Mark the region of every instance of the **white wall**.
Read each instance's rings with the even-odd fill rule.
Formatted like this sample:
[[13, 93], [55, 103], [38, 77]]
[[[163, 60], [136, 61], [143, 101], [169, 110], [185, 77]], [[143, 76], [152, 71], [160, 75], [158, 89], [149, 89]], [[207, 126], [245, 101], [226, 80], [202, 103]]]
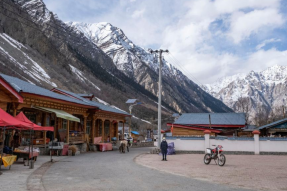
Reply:
[[287, 152], [287, 141], [272, 141], [269, 140], [265, 141], [260, 141], [260, 145], [259, 148], [260, 146], [260, 151], [263, 152]]
[[254, 152], [254, 141], [250, 141], [234, 140], [230, 140], [224, 139], [226, 140], [220, 140], [210, 139], [210, 147], [213, 148], [215, 147], [211, 145], [222, 145], [224, 151], [239, 151]]
[[205, 150], [204, 146], [205, 144], [205, 140], [187, 140], [175, 139], [173, 140], [167, 140], [168, 143], [173, 142], [174, 142], [175, 150], [188, 151], [203, 151]]
[[[287, 154], [287, 141], [269, 141], [271, 140], [263, 141], [258, 141], [259, 147], [259, 152], [257, 153], [255, 151], [258, 146], [254, 140], [230, 140], [226, 139], [222, 140], [210, 139], [209, 140], [210, 145], [205, 146], [205, 140], [184, 139], [184, 140], [178, 138], [176, 139], [167, 139], [167, 143], [174, 142], [175, 150], [186, 151], [205, 151], [205, 148], [213, 148], [215, 147], [211, 145], [222, 145], [224, 151], [230, 151], [239, 152], [237, 151], [246, 152], [255, 152], [255, 154], [260, 154], [258, 153], [261, 152], [286, 152]], [[156, 141], [154, 145], [157, 145]]]

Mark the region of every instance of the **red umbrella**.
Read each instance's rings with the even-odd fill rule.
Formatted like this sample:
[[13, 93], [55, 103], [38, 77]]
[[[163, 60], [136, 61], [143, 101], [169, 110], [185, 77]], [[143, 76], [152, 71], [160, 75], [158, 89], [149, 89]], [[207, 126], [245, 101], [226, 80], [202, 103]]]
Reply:
[[33, 125], [30, 123], [26, 123], [28, 122], [21, 121], [13, 117], [9, 114], [4, 111], [4, 110], [0, 108], [0, 127], [13, 127], [22, 128], [27, 130], [28, 128], [28, 130], [33, 128]]
[[32, 124], [33, 128], [33, 130], [38, 131], [54, 131], [54, 127], [48, 127], [40, 126], [36, 124], [35, 124], [28, 119], [24, 114], [23, 112], [20, 112], [15, 118], [19, 120], [27, 123]]

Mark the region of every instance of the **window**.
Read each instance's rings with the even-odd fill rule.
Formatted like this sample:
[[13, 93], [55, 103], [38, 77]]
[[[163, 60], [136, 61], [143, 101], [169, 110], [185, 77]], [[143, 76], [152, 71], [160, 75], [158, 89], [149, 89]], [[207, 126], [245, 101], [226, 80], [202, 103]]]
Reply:
[[87, 120], [86, 127], [86, 134], [90, 134], [91, 128], [91, 120]]
[[46, 118], [46, 122], [45, 126], [50, 126], [50, 115], [47, 115]]
[[62, 129], [67, 129], [67, 120], [63, 119], [62, 122]]

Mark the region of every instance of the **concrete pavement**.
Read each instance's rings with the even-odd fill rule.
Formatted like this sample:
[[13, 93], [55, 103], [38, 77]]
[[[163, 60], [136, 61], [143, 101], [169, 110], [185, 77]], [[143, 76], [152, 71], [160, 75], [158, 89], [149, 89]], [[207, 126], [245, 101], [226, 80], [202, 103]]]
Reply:
[[42, 178], [43, 188], [48, 191], [63, 190], [79, 190], [84, 191], [93, 190], [122, 190], [126, 191], [133, 190], [141, 191], [154, 190], [184, 190], [203, 191], [207, 190], [220, 191], [226, 191], [233, 190], [240, 191], [245, 189], [242, 189], [193, 179], [168, 173], [158, 171], [139, 165], [134, 162], [134, 158], [140, 154], [149, 152], [150, 148], [132, 148], [130, 152], [125, 154], [121, 154], [115, 151], [111, 152], [97, 153], [87, 153], [72, 157], [68, 157], [60, 161], [53, 164], [45, 173]]

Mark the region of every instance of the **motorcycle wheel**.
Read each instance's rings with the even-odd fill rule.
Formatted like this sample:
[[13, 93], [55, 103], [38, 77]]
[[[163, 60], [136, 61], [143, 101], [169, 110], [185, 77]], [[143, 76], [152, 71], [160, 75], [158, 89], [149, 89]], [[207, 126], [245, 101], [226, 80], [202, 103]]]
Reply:
[[224, 166], [225, 162], [226, 162], [226, 158], [224, 154], [220, 154], [218, 158], [218, 165], [220, 166]]
[[204, 158], [204, 162], [207, 166], [211, 161], [211, 155], [209, 154], [205, 154]]

